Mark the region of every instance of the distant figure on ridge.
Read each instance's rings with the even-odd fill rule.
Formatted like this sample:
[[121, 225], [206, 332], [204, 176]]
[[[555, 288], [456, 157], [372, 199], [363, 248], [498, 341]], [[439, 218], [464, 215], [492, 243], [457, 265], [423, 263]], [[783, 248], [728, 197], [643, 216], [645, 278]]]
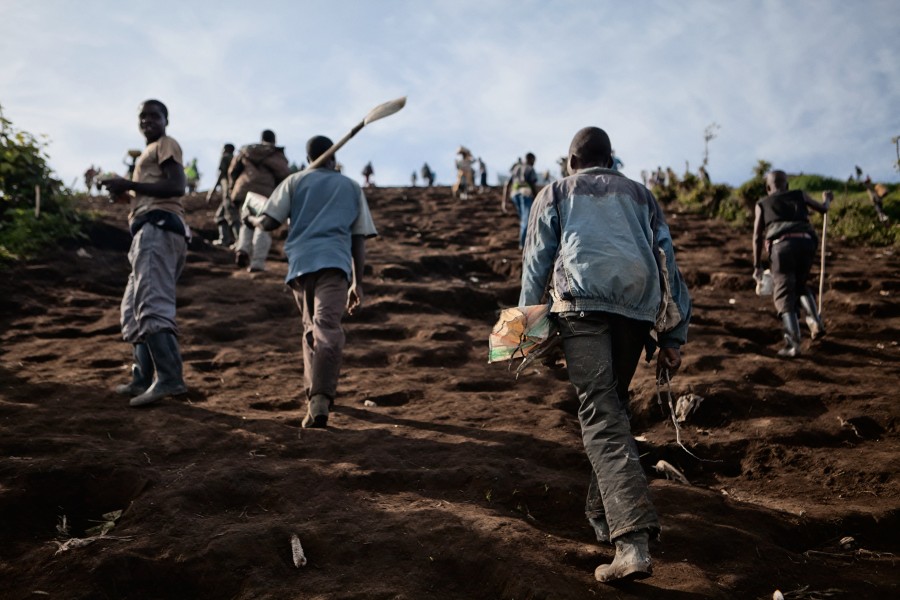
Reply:
[[416, 187], [417, 185], [417, 172], [414, 170], [411, 174], [411, 187]]
[[519, 248], [524, 248], [531, 207], [537, 192], [537, 174], [534, 168], [535, 155], [530, 152], [526, 154], [524, 163], [519, 162], [514, 165], [509, 178], [504, 185], [501, 202], [501, 211], [506, 213], [506, 202], [508, 197], [516, 210], [520, 219]]
[[423, 165], [421, 169], [421, 174], [423, 181], [426, 185], [426, 187], [432, 187], [434, 183], [435, 179], [435, 174], [426, 161]]
[[195, 193], [199, 184], [200, 174], [197, 165], [197, 159], [193, 158], [185, 168], [185, 174], [187, 182], [188, 192], [192, 194]]
[[612, 164], [611, 168], [619, 173], [624, 166], [623, 161], [615, 154], [615, 150], [613, 148], [612, 153]]
[[374, 174], [374, 170], [371, 162], [367, 162], [362, 171], [362, 174], [364, 178], [364, 183], [365, 187], [370, 187], [372, 184], [371, 178]]
[[454, 197], [463, 198], [468, 198], [468, 193], [475, 190], [473, 164], [474, 160], [470, 151], [461, 145], [456, 153], [459, 157], [456, 161], [457, 175], [457, 179], [452, 188], [452, 193]]
[[277, 185], [290, 175], [290, 167], [283, 148], [275, 145], [276, 137], [272, 130], [263, 130], [260, 143], [244, 146], [233, 159], [229, 169], [232, 199], [240, 208], [242, 222], [235, 251], [235, 261], [238, 267], [248, 266], [248, 272], [264, 272], [266, 259], [271, 246], [271, 235], [265, 230], [253, 227], [248, 221], [248, 216], [259, 216], [261, 208]]
[[484, 162], [480, 156], [477, 161], [479, 176], [479, 185], [478, 192], [480, 193], [487, 188], [487, 175], [486, 166]]
[[84, 179], [87, 191], [90, 195], [92, 188], [95, 179], [101, 172], [98, 167], [96, 169], [92, 163], [91, 166], [85, 171], [84, 175]]
[[791, 358], [801, 355], [801, 333], [798, 317], [801, 306], [806, 313], [806, 322], [814, 339], [825, 333], [813, 294], [807, 287], [807, 281], [815, 258], [817, 242], [816, 234], [809, 220], [809, 207], [824, 215], [833, 199], [833, 194], [829, 191], [823, 192], [823, 204], [813, 200], [802, 190], [788, 190], [788, 177], [783, 171], [775, 170], [766, 175], [766, 191], [770, 195], [756, 203], [753, 238], [754, 279], [759, 282], [763, 276], [763, 249], [768, 253], [774, 285], [773, 298], [775, 307], [782, 322], [785, 345], [777, 354], [782, 357]]
[[[883, 197], [887, 194], [887, 190], [880, 184], [876, 186], [873, 183], [870, 177], [866, 176], [864, 183], [866, 189], [869, 197], [872, 202], [877, 215], [880, 222], [887, 224], [889, 222], [889, 218], [883, 209]], [[880, 192], [884, 189], [884, 193]]]

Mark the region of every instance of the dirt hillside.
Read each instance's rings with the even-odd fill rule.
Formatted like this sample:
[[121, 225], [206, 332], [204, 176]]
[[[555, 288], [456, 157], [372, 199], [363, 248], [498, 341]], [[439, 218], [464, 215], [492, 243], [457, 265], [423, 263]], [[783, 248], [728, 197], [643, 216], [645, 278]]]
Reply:
[[[668, 214], [682, 271], [691, 286], [695, 314], [682, 370], [671, 386], [674, 399], [691, 392], [704, 400], [681, 427], [681, 441], [700, 461], [676, 444], [676, 431], [657, 401], [651, 366], [640, 365], [632, 387], [633, 423], [663, 527], [662, 542], [652, 547], [656, 573], [646, 581], [611, 588], [593, 581], [593, 569], [613, 556], [613, 548], [596, 545], [582, 511], [590, 467], [581, 447], [574, 394], [561, 369], [531, 369], [516, 382], [506, 365], [487, 365], [487, 338], [500, 308], [516, 304], [520, 266], [515, 215], [500, 213], [498, 191], [458, 202], [445, 188], [383, 188], [367, 192], [380, 237], [369, 244], [365, 310], [345, 323], [348, 340], [337, 405], [327, 430], [302, 431], [302, 370], [299, 313], [283, 280], [287, 267], [277, 239], [265, 274], [236, 270], [229, 252], [213, 247], [213, 212], [198, 195], [188, 200], [188, 219], [196, 234], [179, 287], [178, 310], [189, 395], [137, 410], [110, 390], [129, 376], [130, 348], [118, 335], [118, 305], [128, 272], [125, 210], [98, 199], [87, 204], [101, 215], [89, 238], [42, 259], [0, 273], [0, 597], [12, 599], [288, 598], [395, 599], [770, 598], [776, 588], [795, 598], [887, 598], [900, 596], [897, 384], [900, 379], [900, 261], [893, 251], [852, 248], [830, 239], [824, 309], [828, 337], [804, 344], [805, 354], [792, 362], [777, 358], [781, 333], [770, 301], [752, 293], [749, 234], [690, 214]], [[116, 523], [104, 538], [79, 548], [72, 540], [108, 519]], [[668, 480], [653, 468], [662, 458], [682, 471], [690, 484]], [[309, 562], [299, 570], [292, 565], [290, 537], [298, 535]]]

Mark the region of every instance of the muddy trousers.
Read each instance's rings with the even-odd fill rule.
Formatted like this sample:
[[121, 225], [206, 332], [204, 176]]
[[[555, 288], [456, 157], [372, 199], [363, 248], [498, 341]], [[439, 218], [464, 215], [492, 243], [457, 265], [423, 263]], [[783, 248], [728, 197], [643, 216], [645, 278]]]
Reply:
[[183, 235], [165, 230], [151, 223], [146, 223], [134, 236], [128, 255], [132, 270], [129, 276], [120, 306], [122, 335], [125, 341], [134, 344], [145, 340], [149, 334], [168, 330], [177, 336], [176, 311], [176, 283], [183, 269], [188, 243]]
[[629, 387], [650, 329], [650, 324], [607, 313], [597, 312], [561, 313], [559, 323], [570, 381], [576, 389], [579, 400], [578, 414], [585, 450], [592, 467], [586, 506], [586, 517], [607, 521], [611, 540], [633, 531], [648, 530], [652, 538], [659, 532], [659, 521], [650, 497], [648, 483], [640, 463], [636, 444], [631, 433], [627, 407]]
[[770, 249], [771, 269], [773, 277], [773, 301], [779, 316], [788, 313], [798, 313], [800, 307], [799, 300], [807, 291], [807, 283], [816, 253], [816, 241], [811, 238], [788, 238], [772, 243]]
[[346, 308], [349, 285], [346, 274], [341, 269], [325, 269], [296, 278], [290, 282], [302, 319], [303, 330], [302, 345], [304, 368], [304, 386], [308, 398], [322, 393], [330, 399], [335, 399], [338, 378], [340, 374], [345, 335], [341, 325], [342, 317]]

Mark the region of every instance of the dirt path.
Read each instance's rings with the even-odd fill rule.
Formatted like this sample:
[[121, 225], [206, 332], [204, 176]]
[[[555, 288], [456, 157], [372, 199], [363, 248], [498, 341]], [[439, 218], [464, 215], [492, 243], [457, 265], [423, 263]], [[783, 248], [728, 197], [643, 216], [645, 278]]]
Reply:
[[[691, 391], [705, 399], [681, 430], [683, 442], [704, 462], [693, 458], [675, 444], [675, 431], [658, 406], [651, 366], [640, 365], [632, 388], [635, 429], [664, 529], [653, 579], [616, 588], [595, 583], [592, 569], [611, 558], [613, 549], [595, 544], [582, 512], [589, 467], [580, 445], [574, 395], [560, 371], [528, 372], [516, 383], [504, 365], [486, 365], [486, 340], [499, 308], [516, 304], [520, 269], [515, 216], [500, 214], [498, 193], [454, 203], [446, 188], [385, 188], [368, 194], [381, 237], [370, 244], [365, 311], [346, 322], [348, 342], [338, 404], [328, 430], [300, 431], [302, 380], [297, 309], [282, 280], [287, 268], [277, 241], [268, 272], [252, 275], [232, 267], [229, 254], [199, 240], [193, 244], [179, 289], [179, 316], [189, 395], [145, 410], [131, 409], [109, 389], [127, 377], [131, 349], [118, 339], [118, 304], [127, 274], [124, 211], [97, 201], [92, 207], [105, 215], [84, 246], [0, 274], [0, 574], [4, 598], [143, 598], [764, 598], [777, 589], [839, 590], [832, 598], [886, 598], [898, 593], [898, 414], [896, 391], [900, 379], [898, 255], [831, 244], [825, 308], [828, 335], [795, 361], [779, 360], [780, 333], [770, 302], [753, 295], [748, 234], [694, 216], [669, 214], [681, 266], [695, 299], [695, 319], [673, 396]], [[125, 510], [106, 539], [57, 554], [57, 526], [64, 514], [70, 536], [81, 537], [109, 510]], [[197, 197], [189, 201], [189, 221], [201, 237], [214, 238], [212, 214]], [[663, 458], [682, 470], [693, 486], [668, 481], [651, 468]], [[310, 563], [300, 571], [291, 565], [290, 535], [298, 534]], [[843, 536], [853, 536], [855, 546], [840, 547]]]

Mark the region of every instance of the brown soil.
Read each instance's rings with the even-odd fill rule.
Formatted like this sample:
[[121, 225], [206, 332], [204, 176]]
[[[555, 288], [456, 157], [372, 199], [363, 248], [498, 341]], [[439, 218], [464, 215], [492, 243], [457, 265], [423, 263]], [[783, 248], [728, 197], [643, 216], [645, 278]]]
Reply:
[[[368, 194], [381, 237], [370, 243], [366, 308], [346, 323], [348, 342], [339, 398], [327, 430], [299, 430], [303, 413], [299, 318], [291, 295], [282, 282], [287, 267], [277, 240], [266, 274], [235, 270], [228, 252], [212, 247], [212, 212], [197, 196], [189, 199], [189, 220], [197, 233], [178, 292], [188, 396], [135, 410], [109, 390], [129, 376], [130, 348], [118, 338], [118, 303], [128, 272], [123, 208], [93, 201], [102, 216], [86, 242], [0, 273], [0, 595], [4, 598], [493, 598], [770, 598], [774, 590], [807, 590], [793, 598], [898, 598], [898, 430], [897, 383], [900, 379], [898, 256], [890, 251], [853, 248], [831, 240], [825, 299], [826, 339], [805, 342], [803, 358], [779, 360], [780, 332], [770, 301], [753, 295], [748, 234], [690, 214], [669, 214], [681, 267], [692, 288], [696, 313], [673, 396], [692, 391], [706, 399], [683, 427], [682, 439], [699, 461], [675, 444], [675, 430], [658, 405], [651, 367], [641, 364], [633, 384], [634, 426], [663, 526], [662, 542], [653, 546], [654, 577], [614, 588], [593, 581], [593, 568], [613, 557], [611, 547], [596, 545], [582, 513], [589, 468], [581, 446], [574, 394], [560, 370], [529, 371], [516, 383], [506, 365], [486, 364], [487, 338], [498, 311], [518, 300], [517, 217], [500, 213], [498, 192], [455, 203], [446, 188], [383, 189]], [[57, 526], [65, 515], [69, 536], [82, 537], [107, 511], [125, 510], [105, 539], [60, 553]], [[662, 458], [682, 470], [692, 485], [668, 481], [652, 468]], [[297, 570], [291, 560], [291, 534], [298, 534], [310, 563]]]

